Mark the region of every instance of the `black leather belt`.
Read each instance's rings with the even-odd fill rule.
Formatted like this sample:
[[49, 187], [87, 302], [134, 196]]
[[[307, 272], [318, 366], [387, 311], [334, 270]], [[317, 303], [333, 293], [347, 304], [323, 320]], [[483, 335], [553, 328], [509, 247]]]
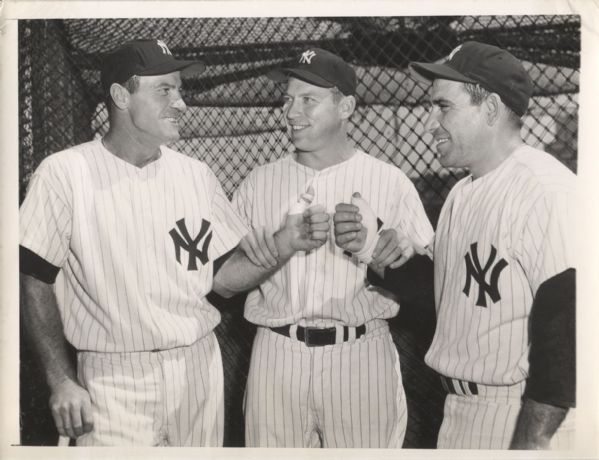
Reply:
[[458, 379], [450, 378], [439, 374], [441, 380], [442, 386], [448, 393], [462, 395], [478, 395], [478, 388], [476, 383], [468, 381], [463, 381]]
[[[296, 336], [298, 340], [303, 342], [308, 346], [322, 346], [336, 344], [337, 342], [336, 338], [337, 332], [336, 327], [328, 328], [318, 328], [297, 326]], [[343, 335], [341, 343], [349, 340], [349, 333], [350, 329], [355, 329], [355, 338], [357, 339], [363, 335], [366, 331], [366, 325], [359, 325], [361, 326], [353, 327], [343, 326]], [[290, 332], [290, 326], [284, 326], [280, 327], [271, 327], [270, 329], [275, 332], [284, 336], [291, 337]]]

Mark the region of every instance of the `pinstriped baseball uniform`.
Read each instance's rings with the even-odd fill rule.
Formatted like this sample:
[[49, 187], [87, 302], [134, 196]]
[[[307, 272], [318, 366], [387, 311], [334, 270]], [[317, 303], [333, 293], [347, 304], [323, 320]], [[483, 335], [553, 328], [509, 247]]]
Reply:
[[[437, 327], [431, 346], [425, 358], [427, 364], [442, 375], [454, 379], [445, 383], [453, 386], [445, 404], [445, 415], [439, 436], [438, 446], [453, 448], [508, 448], [513, 433], [528, 372], [528, 320], [536, 291], [544, 281], [574, 266], [573, 236], [575, 176], [557, 160], [546, 153], [528, 146], [521, 146], [496, 169], [474, 181], [469, 175], [452, 189], [441, 212], [435, 238], [435, 296], [437, 312]], [[468, 382], [478, 383], [478, 396], [473, 396]]]
[[[245, 318], [259, 326], [253, 349], [246, 393], [246, 444], [250, 446], [283, 446], [304, 447], [322, 444], [326, 447], [401, 447], [407, 419], [405, 400], [399, 369], [399, 359], [385, 320], [396, 315], [399, 308], [397, 303], [365, 285], [366, 266], [336, 246], [332, 227], [327, 244], [309, 253], [297, 253], [279, 270], [248, 296], [245, 307]], [[251, 227], [279, 228], [292, 205], [310, 184], [315, 192], [313, 204], [321, 204], [332, 214], [337, 203], [350, 201], [353, 192], [358, 192], [371, 206], [387, 228], [397, 228], [423, 246], [432, 238], [432, 230], [414, 186], [400, 170], [357, 150], [350, 159], [322, 170], [314, 170], [297, 162], [293, 154], [253, 170], [234, 194], [233, 205]], [[303, 343], [276, 333], [267, 328], [287, 325], [325, 328], [346, 326], [358, 326], [366, 324], [366, 335], [356, 340], [319, 347], [308, 347]]]
[[[180, 442], [187, 445], [221, 445], [223, 412], [222, 397], [222, 368], [219, 348], [212, 331], [220, 319], [219, 312], [203, 298], [212, 287], [212, 261], [236, 246], [247, 229], [231, 207], [215, 176], [205, 164], [162, 146], [160, 158], [140, 169], [108, 152], [99, 140], [86, 143], [50, 156], [41, 163], [31, 180], [27, 196], [20, 210], [21, 244], [61, 270], [54, 285], [66, 339], [81, 352], [79, 374], [92, 396], [95, 430], [80, 438], [81, 443], [137, 444], [151, 438], [156, 443]], [[148, 403], [142, 411], [131, 395], [156, 391], [157, 402], [164, 405], [164, 414], [155, 412]], [[123, 406], [116, 405], [116, 388], [121, 390], [136, 417], [118, 422]], [[158, 421], [150, 433], [136, 425], [142, 417], [155, 417]], [[158, 381], [147, 375], [159, 368], [164, 369]], [[101, 388], [107, 373], [115, 388]], [[173, 400], [172, 394], [181, 394], [181, 400]]]

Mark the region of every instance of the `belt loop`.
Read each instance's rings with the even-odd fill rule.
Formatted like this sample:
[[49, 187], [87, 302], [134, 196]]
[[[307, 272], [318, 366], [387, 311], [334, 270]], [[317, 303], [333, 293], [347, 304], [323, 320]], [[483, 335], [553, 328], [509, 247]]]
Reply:
[[357, 328], [348, 326], [347, 328], [348, 330], [348, 342], [354, 342], [356, 339], [356, 329]]
[[454, 394], [463, 395], [464, 393], [461, 388], [459, 381], [459, 380], [452, 378], [450, 380], [451, 385], [452, 385], [454, 390]]
[[337, 324], [335, 326], [335, 343], [338, 344], [344, 342], [344, 326]]
[[289, 326], [289, 334], [290, 338], [295, 339], [293, 340], [298, 340], [297, 335], [298, 324], [293, 324]]

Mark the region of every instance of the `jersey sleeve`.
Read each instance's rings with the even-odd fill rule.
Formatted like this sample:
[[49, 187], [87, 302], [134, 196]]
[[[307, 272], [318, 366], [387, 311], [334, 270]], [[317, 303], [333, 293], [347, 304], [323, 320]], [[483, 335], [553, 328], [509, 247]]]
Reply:
[[207, 167], [210, 184], [213, 191], [212, 200], [213, 232], [213, 238], [214, 244], [211, 245], [210, 253], [210, 258], [213, 260], [228, 252], [239, 244], [240, 240], [249, 230], [243, 221], [234, 209], [231, 203], [228, 199], [218, 180], [212, 171]]
[[390, 226], [399, 230], [412, 241], [418, 245], [424, 247], [430, 244], [434, 237], [434, 231], [426, 214], [424, 208], [417, 191], [414, 185], [402, 172], [398, 182], [398, 190], [396, 194], [398, 198], [394, 207], [392, 221]]
[[69, 196], [69, 187], [64, 176], [50, 166], [47, 161], [42, 162], [31, 178], [25, 199], [20, 208], [19, 233], [20, 245], [56, 267], [63, 267], [69, 251], [72, 221], [72, 208]]
[[574, 259], [574, 234], [573, 227], [575, 206], [573, 193], [566, 193], [553, 192], [543, 194], [537, 199], [527, 215], [520, 238], [516, 244], [516, 253], [535, 294], [542, 283], [556, 275], [570, 268], [575, 268]]

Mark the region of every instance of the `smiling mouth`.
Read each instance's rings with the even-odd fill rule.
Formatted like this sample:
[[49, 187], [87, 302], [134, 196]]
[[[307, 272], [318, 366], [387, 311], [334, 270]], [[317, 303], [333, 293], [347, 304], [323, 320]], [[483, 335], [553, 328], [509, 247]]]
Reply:
[[289, 122], [288, 127], [291, 132], [298, 132], [303, 130], [307, 128], [308, 126], [309, 125], [305, 125], [291, 124]]
[[179, 117], [165, 117], [164, 119], [171, 123], [177, 125], [178, 127]]
[[449, 142], [449, 138], [443, 137], [445, 138], [436, 138], [434, 141], [434, 147], [437, 152], [439, 147], [439, 146], [447, 142]]

